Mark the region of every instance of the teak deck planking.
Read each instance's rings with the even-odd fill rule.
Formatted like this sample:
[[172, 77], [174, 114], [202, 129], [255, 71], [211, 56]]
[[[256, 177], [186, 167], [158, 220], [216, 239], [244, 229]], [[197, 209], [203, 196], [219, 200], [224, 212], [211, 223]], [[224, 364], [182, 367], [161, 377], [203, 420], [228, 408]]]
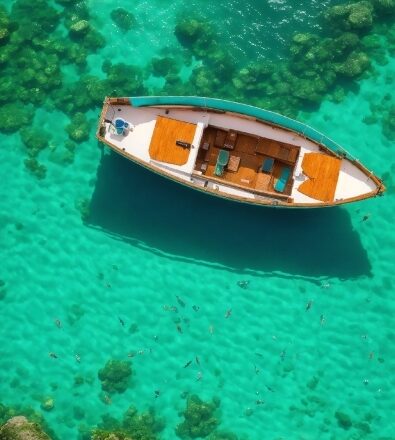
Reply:
[[[281, 173], [282, 163], [276, 160], [275, 162], [272, 173], [265, 178], [257, 178], [261, 174], [259, 170], [266, 156], [265, 155], [256, 153], [256, 147], [258, 142], [258, 138], [241, 133], [237, 133], [237, 138], [234, 149], [228, 150], [230, 154], [241, 158], [238, 170], [234, 172], [226, 170], [221, 178], [226, 182], [232, 183], [243, 186], [247, 188], [273, 192], [275, 184]], [[226, 135], [225, 131], [210, 126], [205, 129], [201, 145], [207, 141], [210, 145], [209, 150], [205, 151], [201, 149], [197, 159], [195, 168], [198, 172], [203, 162], [207, 162], [207, 169], [204, 174], [209, 177], [215, 177], [214, 172], [217, 158], [220, 148], [217, 135], [217, 130], [222, 135], [221, 138], [225, 139]], [[283, 194], [290, 194], [291, 189], [288, 185]], [[274, 145], [277, 142], [273, 141]]]
[[304, 182], [299, 186], [298, 190], [302, 193], [317, 200], [325, 202], [332, 202], [334, 199], [341, 163], [340, 159], [320, 153], [308, 153], [303, 156], [302, 167], [304, 173], [309, 179]]
[[190, 149], [176, 145], [177, 140], [192, 144], [196, 129], [196, 124], [194, 124], [165, 117], [161, 116], [158, 116], [149, 148], [149, 154], [151, 159], [175, 165], [184, 165], [188, 160]]

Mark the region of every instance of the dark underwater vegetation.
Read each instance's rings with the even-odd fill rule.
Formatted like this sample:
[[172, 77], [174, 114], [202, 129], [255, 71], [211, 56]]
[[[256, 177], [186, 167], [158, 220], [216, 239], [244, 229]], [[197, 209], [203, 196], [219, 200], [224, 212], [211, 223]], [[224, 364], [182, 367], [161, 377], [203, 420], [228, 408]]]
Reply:
[[[74, 0], [16, 0], [0, 6], [0, 133], [9, 136], [17, 135], [21, 142], [21, 159], [26, 170], [39, 181], [46, 181], [50, 159], [72, 170], [80, 148], [88, 141], [96, 148], [94, 137], [97, 119], [104, 96], [173, 95], [194, 95], [215, 97], [248, 103], [295, 118], [302, 118], [317, 111], [325, 100], [340, 104], [349, 92], [357, 94], [362, 80], [377, 77], [377, 68], [386, 65], [395, 55], [395, 0], [332, 1], [319, 8], [314, 26], [300, 26], [285, 37], [282, 46], [270, 52], [270, 41], [263, 53], [252, 52], [243, 57], [235, 44], [228, 44], [221, 25], [221, 17], [210, 16], [198, 8], [185, 6], [170, 25], [176, 45], [158, 52], [145, 63], [126, 58], [121, 62], [99, 55], [113, 44], [96, 22], [93, 2]], [[208, 266], [216, 265], [246, 276], [261, 271], [278, 274], [282, 279], [337, 277], [341, 280], [372, 276], [372, 266], [357, 231], [353, 227], [349, 212], [341, 210], [315, 214], [270, 212], [262, 219], [254, 208], [241, 206], [236, 215], [232, 215], [232, 207], [227, 201], [207, 200], [206, 230], [193, 231], [192, 220], [198, 216], [203, 197], [152, 176], [117, 156], [103, 152], [91, 195], [81, 195], [74, 207], [85, 226], [92, 226], [143, 249], [181, 261], [196, 258]], [[80, 440], [161, 440], [169, 423], [154, 406], [140, 409], [137, 395], [121, 418], [111, 410], [111, 403], [142, 379], [135, 371], [134, 360], [121, 360], [110, 357], [93, 375], [76, 375], [71, 387], [76, 398], [72, 408]], [[170, 427], [174, 439], [247, 440], [231, 429], [233, 420], [225, 420], [221, 412], [221, 389], [214, 389], [209, 397], [184, 391], [180, 396], [179, 421]], [[20, 405], [0, 404], [0, 440], [19, 440], [18, 432], [9, 433], [6, 422], [16, 416], [25, 416], [31, 423], [31, 440], [59, 439], [53, 427], [58, 421], [52, 418], [57, 405], [50, 393], [36, 397], [41, 411]], [[368, 411], [354, 416], [345, 405], [339, 403], [323, 423], [323, 433], [336, 425], [348, 440], [371, 439], [389, 440], [395, 437], [374, 437], [373, 424], [379, 422]], [[395, 141], [395, 102], [393, 94], [373, 97], [369, 103], [370, 113], [362, 118], [365, 125], [378, 124], [387, 141]], [[307, 380], [307, 394], [289, 408], [289, 414], [309, 419], [325, 411], [324, 397], [316, 391], [322, 377], [317, 375]], [[128, 9], [106, 2], [107, 17], [122, 35], [144, 28], [132, 6]], [[216, 247], [215, 237], [241, 228], [248, 221], [252, 230], [269, 230], [271, 234], [258, 236], [252, 249], [248, 244], [250, 230], [239, 233], [234, 242], [244, 257], [242, 261], [230, 252]], [[109, 411], [95, 426], [85, 424], [86, 409], [78, 403], [77, 397], [95, 382], [102, 389], [91, 398]], [[37, 115], [43, 109], [50, 114], [67, 116], [67, 123], [60, 124], [65, 141], [60, 145], [53, 145], [54, 132], [42, 126]], [[148, 206], [143, 198], [123, 197], [121, 188], [137, 186], [145, 184], [147, 197], [159, 196], [156, 206]], [[149, 219], [153, 218], [160, 211], [169, 225], [167, 233], [177, 238], [170, 242]], [[287, 377], [294, 370], [283, 348], [284, 356], [276, 367], [281, 377]], [[394, 193], [395, 165], [389, 164], [383, 176], [390, 194]], [[12, 289], [6, 275], [0, 274], [0, 302], [8, 298]], [[304, 260], [287, 258], [288, 248], [302, 249], [306, 244], [310, 249]], [[83, 307], [76, 305], [70, 312], [68, 322], [72, 327], [84, 314]], [[188, 327], [187, 318], [175, 318], [171, 323], [176, 329]], [[388, 273], [378, 291], [394, 289]], [[288, 225], [291, 218], [290, 237], [275, 239]], [[218, 209], [230, 221], [223, 225], [217, 221]], [[155, 387], [153, 400], [159, 402], [163, 392]], [[130, 325], [130, 335], [139, 335], [137, 323]], [[107, 283], [104, 270], [97, 275], [100, 284]], [[92, 69], [92, 56], [100, 57], [100, 65]], [[265, 406], [258, 394], [253, 407]], [[250, 418], [256, 409], [247, 408], [244, 415]], [[14, 229], [21, 232], [25, 226], [17, 221]], [[385, 361], [380, 355], [377, 359], [377, 370]], [[181, 216], [178, 211], [179, 203], [187, 209]], [[275, 394], [270, 385], [264, 383], [268, 394]], [[307, 222], [308, 232], [297, 234]], [[297, 439], [317, 438], [302, 434]], [[389, 339], [394, 343], [395, 337], [389, 330]], [[386, 80], [392, 84], [394, 75]], [[135, 210], [143, 214], [134, 217]]]

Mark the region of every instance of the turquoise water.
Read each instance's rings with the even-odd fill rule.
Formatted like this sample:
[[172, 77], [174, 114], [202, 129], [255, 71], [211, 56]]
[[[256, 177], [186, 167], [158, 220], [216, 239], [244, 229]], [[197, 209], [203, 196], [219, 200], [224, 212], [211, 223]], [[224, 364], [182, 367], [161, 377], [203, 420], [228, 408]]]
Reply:
[[[381, 115], [371, 125], [364, 122], [373, 107], [385, 112], [392, 97], [395, 62], [391, 60], [347, 89], [342, 103], [325, 99], [315, 111], [301, 111], [298, 117], [337, 141], [384, 179], [388, 189], [384, 197], [335, 209], [294, 211], [263, 209], [231, 203], [194, 192], [153, 175], [98, 146], [94, 136], [99, 109], [85, 112], [90, 125], [89, 140], [76, 145], [73, 163], [65, 163], [68, 116], [47, 103], [37, 108], [32, 124], [51, 133], [50, 145], [38, 155], [47, 170], [45, 179], [39, 179], [25, 168], [26, 150], [18, 133], [0, 134], [0, 193], [1, 281], [0, 384], [0, 402], [8, 406], [31, 407], [42, 414], [59, 439], [79, 439], [80, 432], [94, 428], [107, 414], [119, 421], [130, 404], [142, 412], [152, 408], [166, 423], [158, 438], [177, 439], [174, 429], [183, 419], [187, 394], [196, 394], [204, 400], [219, 397], [219, 430], [232, 432], [240, 439], [395, 439], [394, 405], [395, 367], [394, 236], [393, 228], [395, 163], [392, 142], [383, 135]], [[237, 2], [175, 1], [163, 8], [162, 1], [138, 2], [132, 9], [139, 26], [128, 32], [121, 32], [108, 18], [110, 10], [129, 2], [88, 2], [93, 22], [106, 38], [106, 46], [89, 56], [86, 71], [104, 77], [100, 62], [111, 57], [143, 66], [154, 56], [168, 53], [188, 59], [172, 33], [178, 16], [195, 10], [221, 28], [220, 37], [243, 63], [259, 57], [284, 55], [293, 32], [307, 26], [320, 30], [320, 11], [336, 2], [267, 2]], [[109, 359], [130, 360], [134, 374], [125, 393], [103, 394], [97, 374]], [[62, 66], [66, 83], [80, 77], [75, 66]], [[45, 412], [39, 407], [44, 399], [53, 398], [55, 408]], [[352, 424], [340, 423], [339, 412], [348, 415]], [[198, 59], [181, 67], [186, 73]], [[273, 45], [267, 41], [268, 34], [276, 41]]]

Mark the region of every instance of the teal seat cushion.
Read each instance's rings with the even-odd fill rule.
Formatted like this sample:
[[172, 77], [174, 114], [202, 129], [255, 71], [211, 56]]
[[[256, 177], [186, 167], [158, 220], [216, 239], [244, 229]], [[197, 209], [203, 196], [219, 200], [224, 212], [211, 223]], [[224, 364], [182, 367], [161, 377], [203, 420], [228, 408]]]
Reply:
[[271, 173], [271, 172], [273, 168], [274, 163], [274, 159], [272, 158], [265, 158], [265, 160], [264, 160], [261, 168], [262, 172]]
[[224, 166], [226, 166], [229, 160], [229, 155], [230, 157], [229, 151], [221, 149], [219, 152], [217, 159], [217, 164]]
[[282, 168], [280, 176], [275, 185], [274, 189], [279, 192], [283, 192], [284, 191], [289, 178], [291, 173], [291, 168], [286, 166]]

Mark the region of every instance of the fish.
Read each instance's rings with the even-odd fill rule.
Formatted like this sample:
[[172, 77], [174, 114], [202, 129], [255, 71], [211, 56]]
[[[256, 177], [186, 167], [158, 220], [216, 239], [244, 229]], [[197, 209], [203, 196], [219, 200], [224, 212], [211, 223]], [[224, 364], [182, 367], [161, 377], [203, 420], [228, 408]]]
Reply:
[[286, 350], [283, 350], [280, 354], [281, 361], [282, 360], [284, 360], [286, 355]]
[[57, 319], [54, 321], [56, 326], [59, 328], [63, 327], [62, 326], [61, 321], [58, 319]]
[[80, 363], [81, 359], [79, 355], [77, 354], [75, 354], [75, 358], [78, 363]]
[[180, 325], [177, 325], [176, 327], [178, 332], [181, 334], [183, 333], [182, 329]]
[[155, 395], [155, 398], [158, 398], [160, 394], [160, 390], [156, 390], [154, 391]]
[[195, 305], [192, 306], [192, 307], [195, 312], [199, 311], [200, 307]]
[[225, 318], [229, 318], [230, 317], [232, 313], [232, 309], [228, 309], [225, 314]]
[[246, 289], [248, 287], [249, 283], [249, 281], [243, 280], [240, 281], [239, 282], [238, 280], [237, 285], [240, 287], [244, 289]]
[[186, 368], [191, 365], [192, 361], [191, 359], [190, 361], [189, 361], [185, 364], [183, 368]]
[[196, 381], [200, 381], [203, 377], [202, 373], [200, 371], [197, 373], [197, 377]]
[[306, 305], [305, 310], [307, 311], [311, 309], [309, 308], [311, 308], [313, 304], [313, 300], [309, 300]]
[[324, 325], [326, 320], [325, 319], [324, 315], [322, 313], [320, 316], [320, 324], [321, 326]]
[[270, 386], [266, 385], [265, 385], [267, 389], [271, 392], [275, 392], [274, 391]]
[[256, 356], [262, 357], [264, 356], [260, 353], [256, 352], [255, 353]]
[[59, 357], [55, 354], [57, 353], [51, 352], [50, 351], [49, 356], [52, 358], [56, 359]]
[[178, 302], [180, 306], [185, 307], [186, 305], [184, 301], [177, 295], [176, 296], [177, 302]]
[[263, 401], [265, 400], [258, 399], [260, 400], [256, 400], [256, 404], [259, 405], [266, 403]]
[[109, 395], [105, 394], [103, 397], [104, 403], [108, 405], [111, 405], [112, 403], [111, 397]]
[[125, 323], [119, 316], [118, 318], [120, 323], [123, 327], [125, 324]]
[[200, 361], [198, 356], [197, 357], [196, 355], [195, 360], [198, 365], [200, 365]]
[[255, 374], [259, 374], [260, 370], [258, 369], [256, 365], [254, 365]]

